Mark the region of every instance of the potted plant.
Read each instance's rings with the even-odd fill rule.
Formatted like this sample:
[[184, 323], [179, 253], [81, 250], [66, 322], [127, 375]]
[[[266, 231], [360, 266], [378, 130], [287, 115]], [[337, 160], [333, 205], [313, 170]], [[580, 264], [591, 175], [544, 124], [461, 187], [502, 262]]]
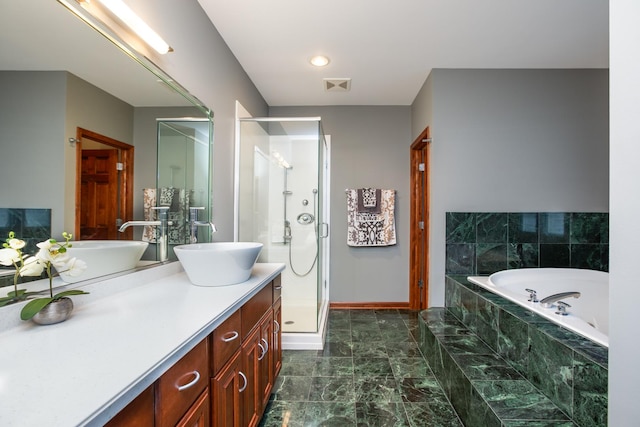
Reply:
[[[22, 309], [20, 315], [22, 320], [31, 320], [40, 324], [52, 324], [67, 320], [73, 308], [73, 303], [69, 296], [87, 294], [87, 292], [77, 289], [60, 292], [54, 295], [52, 283], [53, 279], [52, 266], [58, 273], [64, 272], [72, 276], [80, 274], [87, 266], [84, 262], [67, 254], [67, 248], [71, 247], [71, 234], [63, 232], [64, 242], [59, 242], [52, 238], [36, 244], [39, 249], [35, 256], [28, 256], [22, 252], [26, 242], [16, 238], [14, 233], [10, 232], [8, 238], [0, 251], [0, 264], [7, 265], [14, 265], [16, 269], [14, 280], [14, 290], [6, 297], [20, 300], [31, 299]], [[32, 298], [36, 293], [17, 289], [17, 276], [40, 276], [45, 271], [49, 281], [49, 295], [45, 297]]]

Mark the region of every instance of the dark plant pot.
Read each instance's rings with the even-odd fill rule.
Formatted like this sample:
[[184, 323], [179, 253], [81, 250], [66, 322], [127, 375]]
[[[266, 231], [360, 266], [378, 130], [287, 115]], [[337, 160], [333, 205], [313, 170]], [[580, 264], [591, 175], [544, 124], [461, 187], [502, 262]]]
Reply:
[[46, 325], [58, 323], [65, 321], [71, 314], [73, 310], [73, 303], [71, 299], [67, 297], [63, 297], [51, 302], [41, 309], [38, 313], [33, 316], [32, 320], [36, 323], [42, 325]]

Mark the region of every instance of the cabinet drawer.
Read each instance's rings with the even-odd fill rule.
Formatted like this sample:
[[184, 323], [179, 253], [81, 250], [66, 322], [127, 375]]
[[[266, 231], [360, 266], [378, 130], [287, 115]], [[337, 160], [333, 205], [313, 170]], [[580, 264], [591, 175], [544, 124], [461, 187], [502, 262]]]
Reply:
[[281, 280], [281, 275], [279, 275], [273, 280], [272, 284], [273, 288], [273, 302], [277, 301], [281, 296], [281, 292], [282, 287]]
[[208, 356], [208, 341], [206, 338], [181, 359], [158, 379], [156, 386], [156, 427], [173, 426], [187, 411], [205, 389], [209, 381]]
[[243, 341], [272, 305], [273, 297], [273, 282], [271, 282], [263, 288], [241, 307], [242, 333]]
[[236, 310], [233, 314], [214, 330], [213, 335], [212, 349], [213, 359], [213, 376], [220, 370], [235, 351], [240, 347], [242, 339], [241, 335], [241, 315], [240, 310]]

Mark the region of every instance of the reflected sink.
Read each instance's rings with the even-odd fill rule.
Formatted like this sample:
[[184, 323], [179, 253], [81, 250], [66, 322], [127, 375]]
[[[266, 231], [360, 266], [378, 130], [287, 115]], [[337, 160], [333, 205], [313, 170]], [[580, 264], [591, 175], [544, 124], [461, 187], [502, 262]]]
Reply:
[[181, 263], [189, 279], [194, 285], [203, 286], [224, 286], [242, 283], [249, 279], [253, 267], [263, 246], [263, 243], [249, 242], [215, 242], [213, 243], [191, 244], [176, 246], [174, 252]]
[[72, 283], [131, 269], [136, 267], [148, 245], [148, 242], [123, 240], [87, 240], [83, 241], [74, 241], [70, 242], [72, 246], [66, 250], [71, 257], [75, 257], [85, 262], [87, 267], [79, 276], [69, 276], [63, 272], [59, 275], [66, 283]]

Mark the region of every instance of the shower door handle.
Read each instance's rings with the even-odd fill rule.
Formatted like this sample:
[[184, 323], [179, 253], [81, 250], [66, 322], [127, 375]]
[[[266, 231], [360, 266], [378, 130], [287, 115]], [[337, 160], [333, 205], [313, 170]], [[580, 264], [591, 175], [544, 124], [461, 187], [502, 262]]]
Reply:
[[325, 238], [328, 237], [329, 233], [329, 224], [324, 222], [322, 222], [322, 231], [320, 236], [321, 238]]

